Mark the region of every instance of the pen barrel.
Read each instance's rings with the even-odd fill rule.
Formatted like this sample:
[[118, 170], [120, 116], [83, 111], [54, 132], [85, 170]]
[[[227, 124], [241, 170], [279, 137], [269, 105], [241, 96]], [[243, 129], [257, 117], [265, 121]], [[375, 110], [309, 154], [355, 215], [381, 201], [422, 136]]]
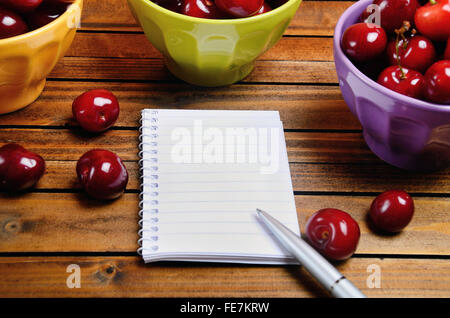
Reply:
[[285, 246], [300, 262], [309, 273], [319, 281], [334, 297], [343, 298], [364, 298], [366, 297], [352, 282], [347, 279], [331, 264], [319, 253], [303, 240], [291, 232], [292, 237]]
[[354, 286], [352, 282], [345, 278], [343, 278], [335, 284], [330, 292], [334, 297], [343, 298], [366, 298], [366, 296], [355, 286]]

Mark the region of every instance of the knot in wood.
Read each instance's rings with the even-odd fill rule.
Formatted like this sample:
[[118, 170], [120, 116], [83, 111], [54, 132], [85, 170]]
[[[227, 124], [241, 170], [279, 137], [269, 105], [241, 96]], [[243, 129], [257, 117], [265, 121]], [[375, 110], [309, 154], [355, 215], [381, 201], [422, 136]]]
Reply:
[[5, 220], [2, 225], [1, 229], [5, 234], [10, 235], [15, 234], [20, 231], [20, 228], [21, 226], [19, 221], [15, 219], [8, 219], [10, 220]]
[[115, 273], [115, 267], [114, 265], [110, 265], [106, 267], [105, 270], [106, 274], [111, 275]]
[[101, 266], [101, 267], [94, 275], [98, 281], [99, 280], [102, 283], [107, 283], [114, 279], [117, 273], [117, 267], [113, 264], [105, 264]]

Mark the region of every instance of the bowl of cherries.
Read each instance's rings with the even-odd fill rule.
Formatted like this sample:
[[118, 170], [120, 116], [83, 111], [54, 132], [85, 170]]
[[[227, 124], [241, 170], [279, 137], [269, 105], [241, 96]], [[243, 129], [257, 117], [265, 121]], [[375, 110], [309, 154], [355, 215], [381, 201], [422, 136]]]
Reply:
[[24, 107], [30, 104], [39, 97], [45, 85], [46, 78], [58, 61], [65, 53], [71, 44], [76, 32], [76, 28], [80, 20], [82, 5], [82, 0], [0, 0], [0, 114], [8, 113]]
[[426, 171], [442, 169], [450, 166], [450, 0], [387, 0], [361, 0], [346, 10], [336, 25], [333, 44], [335, 65], [343, 98], [352, 112], [359, 120], [362, 126], [365, 140], [371, 150], [380, 158], [390, 164], [407, 170]]
[[222, 86], [234, 83], [246, 77], [252, 70], [256, 59], [275, 44], [281, 37], [296, 12], [302, 0], [128, 0], [129, 7], [151, 43], [163, 54], [167, 68], [178, 78], [192, 84], [202, 86]]

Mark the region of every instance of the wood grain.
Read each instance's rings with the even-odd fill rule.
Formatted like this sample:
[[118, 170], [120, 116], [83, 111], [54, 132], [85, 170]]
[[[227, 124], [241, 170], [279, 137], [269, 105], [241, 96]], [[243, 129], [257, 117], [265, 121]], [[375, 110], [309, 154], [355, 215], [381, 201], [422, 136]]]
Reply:
[[288, 35], [303, 35], [326, 36], [333, 36], [335, 26], [339, 18], [346, 9], [352, 5], [355, 1], [303, 1], [292, 21], [285, 33]]
[[[350, 1], [303, 1], [286, 32], [289, 35], [303, 35], [332, 36], [335, 24], [340, 15], [354, 2]], [[117, 31], [138, 32], [143, 30], [137, 24], [124, 0], [111, 0], [106, 2], [101, 0], [90, 0], [85, 1], [82, 18], [82, 30], [109, 31]]]
[[[181, 83], [181, 80], [176, 79], [166, 68], [162, 59], [99, 58], [85, 57], [64, 57], [55, 67], [49, 75], [49, 79], [63, 79], [125, 81], [169, 81]], [[336, 84], [338, 80], [335, 70], [334, 62], [278, 61], [256, 60], [253, 72], [243, 80], [243, 82], [252, 83], [256, 82], [261, 83], [309, 83]]]
[[[121, 257], [16, 257], [0, 258], [0, 297], [306, 297], [327, 296], [324, 292], [301, 267], [295, 266], [286, 267], [222, 265], [190, 263], [186, 264], [174, 263], [144, 264], [138, 257], [125, 256]], [[364, 259], [354, 258], [337, 266], [354, 284], [370, 297], [450, 297], [450, 260], [407, 259], [380, 259], [376, 258]], [[71, 264], [80, 265], [81, 277], [81, 288], [68, 289], [66, 283], [69, 276], [66, 268]], [[379, 266], [381, 273], [381, 288], [368, 289], [366, 283], [371, 273], [370, 266]]]
[[[117, 153], [123, 160], [132, 161], [138, 161], [138, 139], [139, 131], [135, 130], [110, 130], [102, 134], [88, 134], [81, 129], [42, 129], [4, 128], [0, 136], [0, 143], [13, 142], [18, 142], [28, 149], [41, 155], [45, 160], [54, 161], [76, 161], [85, 152], [94, 148], [104, 148]], [[370, 152], [363, 139], [361, 133], [351, 133], [305, 132], [286, 132], [285, 136], [290, 162], [335, 163], [380, 163], [379, 159]]]
[[[403, 189], [409, 192], [423, 194], [450, 194], [450, 185], [448, 181], [450, 171], [446, 170], [428, 174], [407, 172], [393, 167], [386, 164], [374, 165], [346, 164], [325, 164], [291, 163], [290, 167], [294, 191], [305, 192], [324, 192], [350, 194], [383, 192], [388, 189]], [[55, 190], [64, 191], [80, 189], [75, 172], [76, 161], [47, 161], [46, 172], [35, 188], [39, 190]], [[127, 189], [136, 192], [139, 188], [139, 174], [137, 162], [125, 162], [130, 177]]]
[[119, 199], [111, 202], [101, 202], [89, 199], [84, 193], [67, 194], [61, 193], [56, 195], [52, 193], [30, 193], [19, 195], [0, 194], [0, 252], [122, 252], [137, 251], [138, 211], [138, 194], [126, 194]]
[[[90, 199], [83, 193], [27, 193], [20, 195], [0, 194], [0, 253], [11, 252], [133, 252], [137, 249], [138, 213], [138, 194], [128, 193], [117, 200], [110, 202], [100, 202]], [[450, 255], [450, 247], [447, 243], [450, 237], [450, 216], [447, 212], [450, 208], [450, 198], [416, 198], [416, 210], [413, 220], [404, 231], [394, 236], [380, 234], [371, 227], [367, 219], [367, 213], [373, 197], [369, 196], [358, 197], [329, 195], [295, 195], [299, 223], [303, 232], [308, 218], [317, 210], [328, 207], [334, 207], [349, 212], [359, 224], [361, 231], [361, 238], [356, 254], [446, 255]]]
[[381, 192], [391, 189], [403, 189], [408, 192], [419, 193], [437, 193], [448, 194], [450, 190], [449, 177], [450, 169], [440, 171], [432, 173], [425, 173], [405, 171], [383, 163], [379, 165], [315, 164], [291, 164], [291, 174], [295, 191], [308, 191], [343, 192], [356, 194], [359, 192]]
[[[143, 34], [113, 33], [86, 33], [78, 32], [72, 45], [64, 56], [69, 57], [88, 57], [107, 58], [162, 59], [162, 55], [156, 50]], [[299, 60], [308, 61], [333, 61], [333, 38], [297, 37], [284, 37], [272, 48], [259, 58], [259, 60], [293, 61]]]
[[120, 103], [121, 112], [116, 127], [137, 127], [140, 116], [140, 111], [145, 108], [200, 109], [259, 110], [276, 110], [280, 112], [281, 118], [286, 129], [354, 129], [361, 129], [359, 122], [350, 112], [342, 98], [339, 88], [335, 87], [308, 85], [252, 85], [248, 84], [219, 88], [202, 88], [185, 84], [165, 83], [137, 83], [73, 82], [49, 81], [39, 99], [31, 105], [19, 112], [0, 116], [0, 125], [25, 125], [58, 126], [73, 125], [71, 105], [73, 101], [77, 96], [90, 89], [97, 88], [109, 89], [116, 95]]
[[112, 0], [108, 1], [96, 0], [89, 0], [84, 2], [81, 23], [83, 30], [100, 30], [129, 31], [141, 31], [141, 28], [137, 24], [129, 9], [126, 1], [122, 0]]

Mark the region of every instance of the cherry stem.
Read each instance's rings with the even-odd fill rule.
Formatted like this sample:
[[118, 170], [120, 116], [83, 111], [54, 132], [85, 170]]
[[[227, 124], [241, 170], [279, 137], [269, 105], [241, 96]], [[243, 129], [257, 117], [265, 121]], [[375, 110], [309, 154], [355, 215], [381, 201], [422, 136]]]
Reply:
[[[393, 31], [396, 33], [396, 39], [395, 46], [397, 62], [399, 68], [401, 73], [400, 79], [402, 79], [402, 80], [406, 78], [406, 75], [402, 66], [401, 65], [400, 61], [399, 48], [400, 36], [403, 41], [403, 49], [406, 49], [407, 47], [408, 42], [406, 36], [405, 38], [405, 33], [409, 31], [411, 27], [411, 25], [409, 21], [403, 21], [402, 27]], [[414, 35], [416, 33], [415, 29], [412, 29], [410, 33]]]
[[438, 2], [435, 0], [429, 0], [429, 3], [432, 5], [434, 5]]

